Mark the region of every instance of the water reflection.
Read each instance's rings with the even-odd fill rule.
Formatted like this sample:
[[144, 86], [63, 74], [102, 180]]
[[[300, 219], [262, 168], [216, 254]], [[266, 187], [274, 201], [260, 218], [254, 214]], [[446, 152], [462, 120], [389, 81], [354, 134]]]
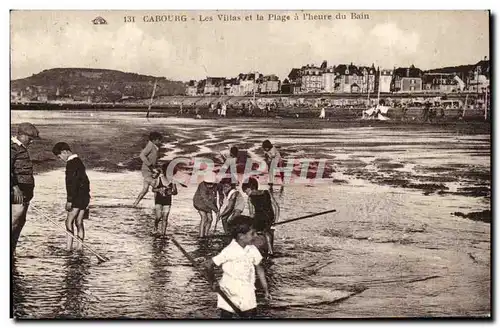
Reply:
[[219, 244], [215, 238], [205, 237], [207, 238], [197, 238], [195, 245], [196, 249], [192, 252], [191, 251], [191, 256], [196, 260], [201, 261], [217, 254], [224, 246], [221, 249]]
[[165, 238], [156, 238], [152, 240], [151, 255], [151, 259], [150, 282], [148, 290], [148, 294], [146, 297], [150, 299], [150, 310], [154, 317], [166, 318], [171, 317], [172, 313], [170, 308], [170, 304], [172, 300], [170, 296], [171, 294], [169, 287], [171, 280], [171, 274], [168, 268], [172, 264], [169, 258], [168, 254], [170, 251], [169, 241]]
[[28, 287], [26, 278], [23, 274], [19, 272], [15, 262], [11, 265], [12, 271], [12, 278], [11, 282], [12, 290], [12, 299], [11, 317], [16, 318], [27, 317], [28, 315], [26, 308], [27, 304], [26, 299], [26, 295], [30, 293], [30, 288]]
[[[264, 268], [266, 275], [266, 280], [268, 285], [269, 293], [274, 296], [276, 287], [280, 284], [279, 277], [276, 273], [274, 269], [274, 264], [272, 259], [263, 259], [261, 263]], [[267, 317], [272, 317], [272, 314], [266, 303], [261, 301], [264, 299], [264, 295], [262, 287], [258, 278], [256, 276], [256, 293], [258, 305], [257, 310], [257, 316], [262, 318]]]
[[90, 259], [86, 257], [80, 252], [76, 252], [67, 257], [65, 264], [65, 274], [63, 284], [60, 295], [60, 299], [62, 299], [61, 312], [55, 315], [60, 318], [70, 317], [68, 318], [82, 318], [87, 316], [90, 304], [92, 301], [90, 292], [88, 290], [88, 281], [87, 277], [89, 273], [90, 265]]

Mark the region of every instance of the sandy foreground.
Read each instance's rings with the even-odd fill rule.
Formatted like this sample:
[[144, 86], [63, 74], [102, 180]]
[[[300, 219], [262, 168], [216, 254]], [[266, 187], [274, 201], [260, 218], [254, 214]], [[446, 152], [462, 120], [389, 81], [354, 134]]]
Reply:
[[[491, 220], [490, 203], [491, 183], [489, 126], [477, 123], [444, 126], [396, 124], [340, 123], [288, 120], [196, 120], [169, 118], [148, 121], [130, 114], [12, 112], [12, 124], [30, 121], [38, 126], [44, 140], [35, 144], [31, 152], [36, 162], [37, 186], [34, 203], [46, 213], [62, 219], [65, 190], [63, 165], [49, 151], [56, 141], [68, 141], [88, 166], [92, 187], [92, 215], [87, 225], [89, 243], [97, 249], [105, 250], [111, 261], [97, 266], [89, 258], [82, 264], [73, 264], [74, 258], [63, 253], [64, 235], [33, 212], [20, 240], [15, 275], [19, 288], [14, 303], [18, 317], [140, 317], [144, 318], [185, 317], [211, 318], [215, 316], [215, 297], [201, 278], [197, 276], [171, 243], [159, 244], [150, 235], [152, 194], [143, 200], [141, 209], [128, 208], [141, 186], [138, 155], [151, 129], [167, 134], [161, 160], [170, 160], [178, 156], [208, 156], [233, 144], [247, 150], [250, 156], [257, 159], [261, 156], [260, 143], [268, 138], [279, 146], [285, 158], [323, 158], [328, 160], [327, 176], [314, 183], [286, 185], [283, 193], [277, 195], [284, 219], [335, 208], [336, 213], [276, 227], [276, 256], [266, 263], [272, 294], [279, 298], [290, 287], [299, 295], [308, 288], [353, 291], [354, 295], [339, 302], [315, 302], [308, 305], [280, 308], [262, 306], [261, 314], [275, 318], [335, 318], [489, 316], [491, 312]], [[196, 185], [189, 185], [174, 199], [169, 230], [197, 258], [210, 256], [223, 246], [223, 241], [216, 240], [202, 246], [195, 238], [199, 219], [191, 204]], [[41, 267], [52, 272], [48, 277], [41, 274]]]

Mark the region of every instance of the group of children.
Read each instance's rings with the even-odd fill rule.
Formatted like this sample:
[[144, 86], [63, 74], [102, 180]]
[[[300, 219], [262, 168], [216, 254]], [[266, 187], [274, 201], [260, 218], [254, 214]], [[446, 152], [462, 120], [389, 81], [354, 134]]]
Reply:
[[[213, 213], [217, 214], [214, 231], [221, 220], [224, 231], [232, 237], [232, 241], [218, 254], [203, 264], [213, 278], [213, 266], [222, 266], [223, 276], [219, 283], [220, 289], [241, 312], [239, 316], [250, 318], [256, 315], [256, 308], [255, 281], [257, 276], [264, 291], [266, 301], [271, 299], [269, 292], [264, 270], [261, 263], [263, 257], [261, 253], [273, 255], [273, 233], [272, 226], [279, 218], [280, 208], [272, 193], [273, 183], [269, 183], [270, 190], [259, 190], [258, 180], [250, 176], [247, 181], [243, 183], [241, 189], [248, 197], [249, 216], [242, 215], [245, 208], [245, 199], [238, 189], [238, 180], [234, 177], [224, 178], [218, 182], [215, 173], [211, 172], [204, 176], [204, 180], [199, 184], [193, 198], [193, 205], [200, 215], [199, 238], [208, 237], [213, 220]], [[144, 188], [139, 195], [134, 206], [143, 198], [150, 185], [155, 195], [155, 209], [156, 215], [154, 232], [158, 231], [158, 222], [164, 222], [160, 234], [165, 235], [172, 198], [177, 192], [176, 183], [168, 178], [166, 172], [169, 163], [163, 164], [160, 175], [155, 171], [153, 158], [157, 158], [158, 147], [161, 140], [156, 133], [151, 133], [150, 142], [141, 153], [143, 164], [142, 172], [145, 179]], [[262, 145], [268, 167], [275, 161], [278, 167], [283, 167], [283, 161], [278, 150], [267, 139]], [[217, 305], [222, 319], [238, 318], [232, 307], [219, 294]], [[228, 156], [221, 154], [222, 160], [226, 165], [237, 165], [239, 149], [233, 145], [230, 150]], [[284, 180], [283, 171], [280, 178]]]
[[[264, 290], [266, 299], [270, 299], [264, 272], [261, 263], [262, 257], [261, 252], [273, 255], [273, 237], [271, 228], [279, 216], [279, 206], [269, 190], [259, 190], [258, 181], [252, 177], [242, 184], [242, 191], [248, 196], [249, 216], [242, 216], [245, 206], [245, 201], [242, 194], [237, 190], [238, 182], [228, 177], [217, 182], [214, 173], [205, 176], [204, 181], [199, 184], [193, 199], [193, 205], [200, 215], [199, 237], [207, 237], [213, 220], [212, 212], [216, 213], [216, 223], [221, 220], [224, 231], [234, 239], [220, 253], [205, 263], [205, 267], [211, 271], [213, 266], [222, 266], [223, 276], [219, 285], [221, 289], [242, 312], [246, 318], [255, 315], [256, 301], [254, 287], [256, 273]], [[68, 213], [66, 220], [66, 228], [78, 241], [75, 249], [81, 250], [85, 234], [84, 219], [88, 213], [90, 201], [90, 182], [83, 163], [66, 142], [57, 142], [52, 149], [53, 154], [66, 163], [65, 177], [67, 196], [65, 208]], [[165, 235], [173, 196], [178, 193], [175, 181], [171, 180], [167, 174], [168, 163], [164, 163], [159, 170], [156, 166], [162, 135], [156, 132], [151, 132], [147, 146], [142, 151], [140, 157], [143, 163], [141, 170], [144, 180], [143, 188], [133, 205], [138, 205], [151, 186], [155, 196], [155, 221], [153, 235]], [[25, 137], [20, 133], [19, 140], [12, 137], [11, 148], [16, 150], [14, 161], [14, 171], [25, 146], [38, 136], [38, 130], [31, 125], [32, 131], [22, 133], [31, 136]], [[18, 201], [18, 194], [25, 195], [16, 191], [24, 184], [18, 182], [22, 176], [20, 167], [15, 174], [11, 174], [12, 193], [11, 204], [27, 204], [26, 198]], [[263, 144], [268, 166], [274, 158], [281, 161], [279, 153], [267, 139]], [[236, 316], [232, 308], [219, 295], [218, 304], [222, 318], [231, 318]], [[18, 234], [14, 231], [19, 220], [13, 212], [13, 239], [17, 243]], [[238, 152], [237, 147], [232, 147], [229, 156], [236, 163]], [[67, 250], [73, 250], [73, 237], [67, 237]], [[259, 236], [263, 236], [265, 242], [258, 244]], [[28, 128], [21, 126], [19, 131]]]
[[[225, 232], [229, 233], [228, 223], [235, 217], [241, 215], [245, 208], [245, 201], [241, 192], [237, 190], [238, 184], [237, 177], [224, 178], [217, 183], [215, 173], [211, 172], [204, 176], [204, 180], [198, 186], [193, 198], [193, 205], [200, 215], [199, 238], [208, 237], [213, 222], [214, 212], [216, 217], [214, 232], [219, 221], [221, 221]], [[155, 195], [155, 223], [153, 235], [165, 235], [173, 195], [178, 193], [176, 183], [167, 176], [168, 163], [164, 163], [161, 169], [157, 169], [158, 152], [162, 141], [162, 135], [157, 132], [150, 132], [149, 142], [141, 152], [140, 157], [142, 161], [141, 173], [144, 179], [143, 188], [134, 203], [135, 208], [151, 187]], [[242, 190], [248, 197], [248, 206], [250, 215], [254, 220], [258, 232], [265, 236], [265, 243], [264, 248], [269, 255], [273, 253], [273, 241], [271, 227], [279, 215], [279, 206], [272, 193], [273, 183], [269, 182], [269, 190], [259, 190], [258, 181], [251, 176], [242, 186]], [[278, 167], [283, 167], [283, 161], [278, 150], [269, 140], [265, 140], [262, 145], [266, 163], [270, 168], [274, 161]], [[237, 165], [239, 150], [236, 146], [232, 146], [227, 155], [221, 154], [221, 158], [225, 165]], [[280, 171], [281, 179], [284, 179], [283, 171]], [[160, 221], [162, 225], [159, 232], [158, 228]]]
[[[209, 236], [209, 231], [212, 224], [213, 218], [212, 212], [216, 213], [216, 226], [218, 221], [221, 221], [223, 228], [226, 233], [230, 232], [229, 226], [231, 221], [236, 217], [241, 215], [245, 208], [245, 201], [242, 194], [237, 190], [237, 184], [229, 178], [222, 179], [219, 183], [216, 183], [214, 174], [209, 174], [205, 176], [204, 181], [199, 184], [193, 199], [193, 204], [200, 216], [199, 237], [201, 238]], [[277, 201], [269, 190], [259, 190], [259, 184], [256, 178], [249, 177], [247, 182], [243, 183], [241, 189], [248, 197], [248, 206], [249, 212], [256, 230], [265, 237], [265, 244], [261, 249], [272, 256], [273, 250], [272, 225], [278, 220], [280, 208]], [[218, 204], [217, 200], [218, 196], [223, 201]]]

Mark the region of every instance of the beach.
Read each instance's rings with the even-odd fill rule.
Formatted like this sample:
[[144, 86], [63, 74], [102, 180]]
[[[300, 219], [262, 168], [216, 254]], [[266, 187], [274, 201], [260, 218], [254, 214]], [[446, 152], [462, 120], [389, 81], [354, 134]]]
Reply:
[[[260, 316], [274, 318], [353, 318], [490, 316], [491, 310], [491, 134], [489, 122], [449, 122], [441, 124], [366, 121], [334, 122], [315, 119], [196, 119], [158, 116], [147, 121], [142, 113], [75, 111], [11, 111], [12, 126], [27, 120], [37, 126], [43, 139], [30, 148], [36, 174], [35, 196], [32, 202], [40, 212], [30, 209], [17, 249], [17, 259], [13, 268], [14, 316], [21, 318], [216, 318], [216, 297], [209, 285], [190, 265], [169, 239], [161, 240], [150, 235], [154, 220], [152, 193], [148, 194], [137, 209], [129, 207], [142, 187], [139, 153], [146, 143], [149, 132], [158, 131], [165, 135], [160, 162], [178, 158], [213, 157], [234, 144], [255, 160], [262, 159], [261, 142], [268, 138], [277, 146], [285, 159], [325, 159], [327, 164], [322, 177], [309, 182], [288, 184], [276, 195], [281, 208], [281, 220], [332, 209], [337, 212], [276, 227], [275, 256], [265, 261], [271, 295], [278, 299], [291, 291], [308, 299], [302, 291], [314, 288], [352, 292], [351, 296], [338, 302], [318, 296], [299, 306], [275, 307], [259, 304]], [[66, 141], [85, 163], [91, 183], [90, 219], [86, 221], [86, 242], [111, 260], [101, 264], [89, 253], [69, 254], [64, 251], [65, 234], [43, 218], [42, 213], [63, 224], [65, 199], [64, 166], [50, 151], [57, 141]], [[189, 184], [174, 197], [168, 230], [197, 260], [213, 256], [228, 243], [224, 238], [197, 240], [199, 216], [191, 204], [196, 185]], [[190, 175], [187, 167], [179, 173], [179, 180]]]

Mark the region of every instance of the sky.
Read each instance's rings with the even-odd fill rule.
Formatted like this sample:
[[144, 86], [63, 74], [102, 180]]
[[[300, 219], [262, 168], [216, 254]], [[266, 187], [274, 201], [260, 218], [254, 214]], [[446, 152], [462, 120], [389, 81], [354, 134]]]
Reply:
[[[72, 67], [114, 69], [184, 81], [212, 76], [232, 77], [255, 70], [264, 74], [276, 74], [283, 80], [292, 68], [310, 64], [320, 65], [326, 59], [329, 65], [348, 64], [378, 66], [382, 68], [406, 67], [412, 64], [421, 69], [428, 69], [454, 65], [473, 64], [489, 55], [489, 15], [487, 11], [311, 11], [157, 11], [12, 11], [10, 24], [11, 48], [11, 79], [23, 78], [47, 69], [59, 67]], [[186, 16], [186, 21], [150, 22], [156, 15]], [[332, 15], [331, 19], [304, 20], [304, 13], [315, 15]], [[240, 16], [240, 21], [219, 21], [218, 14]], [[96, 26], [91, 21], [99, 15], [109, 24]], [[291, 17], [286, 21], [268, 19], [272, 14]], [[134, 16], [134, 22], [125, 22], [125, 16]], [[352, 12], [366, 19], [352, 19]], [[265, 19], [257, 22], [256, 14], [262, 15]], [[244, 20], [247, 15], [252, 17], [251, 21]], [[337, 18], [339, 14], [345, 15], [345, 19]]]

